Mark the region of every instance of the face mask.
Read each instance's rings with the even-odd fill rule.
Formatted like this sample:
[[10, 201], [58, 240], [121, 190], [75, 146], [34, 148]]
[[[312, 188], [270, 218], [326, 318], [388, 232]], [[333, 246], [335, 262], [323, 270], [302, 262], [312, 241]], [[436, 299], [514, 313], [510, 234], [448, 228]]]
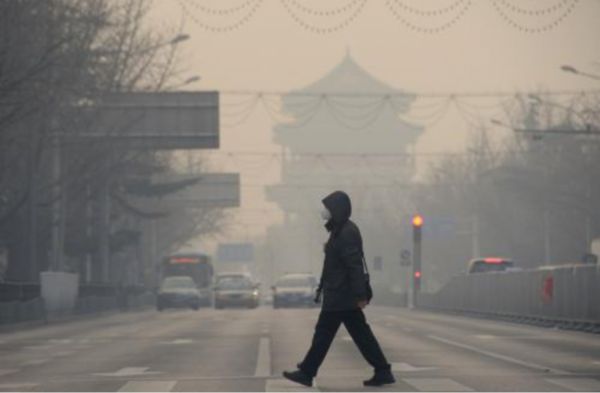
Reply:
[[325, 207], [323, 207], [321, 211], [321, 216], [323, 220], [328, 221], [331, 219], [331, 214], [329, 210]]

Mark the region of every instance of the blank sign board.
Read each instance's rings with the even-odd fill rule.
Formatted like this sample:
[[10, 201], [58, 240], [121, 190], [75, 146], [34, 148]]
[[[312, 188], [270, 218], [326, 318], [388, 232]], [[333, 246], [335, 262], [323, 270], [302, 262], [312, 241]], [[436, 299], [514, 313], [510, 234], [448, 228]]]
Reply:
[[238, 207], [240, 204], [240, 178], [238, 173], [205, 173], [197, 176], [181, 175], [172, 175], [161, 177], [154, 177], [152, 183], [155, 184], [162, 184], [197, 179], [197, 182], [177, 191], [161, 197], [155, 197], [128, 195], [128, 201], [139, 209], [149, 213], [167, 213], [174, 210], [200, 208], [217, 208]]
[[217, 258], [219, 262], [249, 262], [253, 261], [254, 257], [254, 246], [250, 243], [223, 243], [219, 245], [217, 251]]
[[78, 106], [78, 111], [87, 112], [87, 126], [80, 129], [71, 136], [77, 138], [96, 138], [101, 141], [119, 141], [118, 146], [141, 149], [202, 149], [219, 147], [219, 92], [132, 92], [130, 93], [113, 93], [94, 103]]

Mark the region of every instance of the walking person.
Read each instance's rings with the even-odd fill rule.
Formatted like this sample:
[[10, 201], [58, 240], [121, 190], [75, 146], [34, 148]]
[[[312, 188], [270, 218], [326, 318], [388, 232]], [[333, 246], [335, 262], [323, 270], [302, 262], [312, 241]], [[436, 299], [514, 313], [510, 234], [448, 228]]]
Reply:
[[380, 386], [396, 382], [390, 366], [366, 320], [363, 310], [369, 302], [372, 295], [367, 284], [361, 236], [358, 227], [350, 220], [351, 212], [351, 202], [349, 196], [342, 191], [335, 191], [322, 200], [324, 208], [321, 214], [326, 223], [325, 227], [331, 234], [325, 246], [325, 257], [321, 280], [317, 294], [318, 299], [322, 290], [323, 298], [322, 308], [315, 329], [310, 349], [296, 371], [283, 371], [283, 377], [306, 386], [312, 386], [315, 377], [342, 322], [365, 359], [375, 370], [372, 378], [363, 382], [364, 386]]

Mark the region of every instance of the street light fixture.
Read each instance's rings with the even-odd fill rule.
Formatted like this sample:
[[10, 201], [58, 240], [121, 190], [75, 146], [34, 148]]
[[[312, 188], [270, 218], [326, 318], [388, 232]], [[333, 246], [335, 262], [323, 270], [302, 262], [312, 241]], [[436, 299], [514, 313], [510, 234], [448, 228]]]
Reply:
[[585, 72], [580, 71], [574, 67], [570, 65], [563, 65], [559, 68], [565, 72], [573, 73], [574, 74], [583, 76], [596, 80], [600, 80], [600, 75], [593, 74]]
[[170, 90], [171, 91], [193, 83], [198, 81], [201, 80], [201, 77], [197, 75], [195, 75], [190, 77], [181, 83], [177, 84], [173, 86], [167, 87], [166, 90]]
[[179, 43], [190, 39], [190, 35], [188, 34], [179, 34], [170, 41], [171, 46], [172, 45], [175, 45]]

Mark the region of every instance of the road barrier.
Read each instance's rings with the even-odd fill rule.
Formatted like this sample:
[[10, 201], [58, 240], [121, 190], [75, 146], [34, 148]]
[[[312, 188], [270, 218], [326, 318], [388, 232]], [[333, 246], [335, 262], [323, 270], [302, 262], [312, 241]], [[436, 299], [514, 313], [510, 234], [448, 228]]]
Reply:
[[520, 271], [485, 273], [456, 276], [435, 294], [419, 294], [418, 307], [461, 313], [467, 313], [506, 318], [519, 319], [553, 323], [565, 323], [584, 326], [600, 326], [600, 265], [569, 265]]
[[[74, 308], [72, 312], [61, 317], [121, 310], [121, 311], [141, 309], [155, 304], [155, 295], [140, 286], [121, 287], [104, 284], [87, 284], [79, 286], [79, 295], [76, 300]], [[53, 316], [48, 314], [46, 306], [40, 294], [40, 285], [36, 283], [0, 283], [0, 325], [37, 321], [46, 321]]]

